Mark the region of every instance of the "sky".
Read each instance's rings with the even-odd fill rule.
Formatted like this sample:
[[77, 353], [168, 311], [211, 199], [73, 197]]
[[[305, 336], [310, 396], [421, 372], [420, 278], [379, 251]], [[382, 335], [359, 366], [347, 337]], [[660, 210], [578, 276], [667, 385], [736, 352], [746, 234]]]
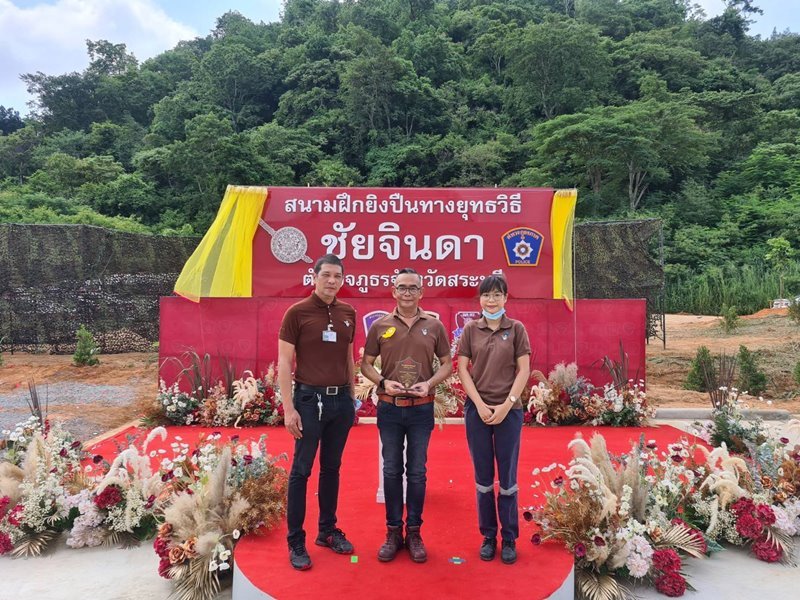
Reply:
[[[192, 0], [0, 0], [0, 105], [13, 108], [25, 115], [30, 109], [25, 105], [30, 99], [19, 76], [24, 73], [41, 72], [52, 75], [84, 70], [88, 65], [85, 40], [105, 39], [113, 43], [124, 43], [140, 62], [175, 46], [178, 41], [206, 35], [214, 28], [217, 17], [230, 10], [236, 10], [254, 22], [279, 20], [282, 0], [239, 0], [227, 2]], [[754, 16], [756, 22], [751, 27], [751, 34], [768, 37], [774, 30], [800, 32], [800, 0], [755, 0], [754, 4], [763, 10], [764, 14]], [[695, 0], [709, 17], [720, 13], [725, 7], [724, 0]]]

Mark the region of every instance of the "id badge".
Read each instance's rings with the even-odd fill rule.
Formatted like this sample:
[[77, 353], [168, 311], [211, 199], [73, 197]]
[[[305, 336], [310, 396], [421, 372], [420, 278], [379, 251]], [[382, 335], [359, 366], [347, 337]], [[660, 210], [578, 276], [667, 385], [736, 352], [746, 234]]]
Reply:
[[337, 332], [335, 331], [327, 330], [322, 332], [322, 342], [330, 342], [335, 343], [337, 340]]

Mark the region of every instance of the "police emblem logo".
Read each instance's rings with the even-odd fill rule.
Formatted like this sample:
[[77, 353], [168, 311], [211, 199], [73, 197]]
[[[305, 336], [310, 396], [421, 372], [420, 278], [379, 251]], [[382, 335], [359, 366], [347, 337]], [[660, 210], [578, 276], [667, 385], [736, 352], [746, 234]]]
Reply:
[[374, 310], [364, 315], [363, 319], [364, 329], [365, 332], [369, 331], [370, 327], [378, 320], [388, 314], [386, 311], [380, 310]]
[[509, 266], [537, 266], [540, 258], [544, 240], [543, 235], [539, 232], [530, 228], [520, 227], [508, 231], [502, 236], [502, 240], [507, 262]]

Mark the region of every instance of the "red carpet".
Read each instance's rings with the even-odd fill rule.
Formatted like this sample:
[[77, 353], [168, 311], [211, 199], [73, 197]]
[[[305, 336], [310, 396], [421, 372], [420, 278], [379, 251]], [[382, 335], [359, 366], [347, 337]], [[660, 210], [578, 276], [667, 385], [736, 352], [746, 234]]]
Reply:
[[[558, 589], [571, 570], [572, 558], [559, 544], [532, 545], [529, 540], [536, 527], [520, 518], [521, 534], [518, 544], [518, 563], [509, 567], [498, 560], [483, 563], [476, 554], [482, 538], [477, 528], [474, 482], [463, 425], [449, 425], [434, 431], [429, 452], [428, 487], [422, 532], [430, 558], [426, 564], [415, 564], [402, 552], [392, 563], [380, 563], [375, 556], [385, 536], [384, 506], [374, 501], [378, 485], [377, 432], [375, 425], [361, 424], [353, 428], [344, 454], [339, 507], [339, 525], [355, 545], [357, 561], [313, 544], [318, 511], [314, 493], [316, 489], [316, 469], [310, 480], [306, 527], [313, 568], [306, 572], [296, 572], [289, 566], [285, 524], [263, 536], [247, 536], [236, 547], [236, 564], [253, 585], [279, 600], [302, 598], [392, 598], [407, 597], [419, 600], [430, 598], [472, 598], [480, 596], [519, 598], [545, 598]], [[532, 469], [570, 460], [567, 444], [579, 430], [588, 441], [595, 429], [605, 436], [610, 452], [623, 453], [643, 433], [647, 439], [655, 439], [661, 449], [685, 434], [673, 428], [582, 428], [578, 427], [524, 428], [519, 472], [520, 505], [532, 504]], [[226, 437], [256, 438], [266, 430], [268, 451], [275, 455], [285, 451], [291, 455], [292, 441], [284, 428], [234, 429], [220, 429]], [[192, 445], [205, 429], [194, 427], [172, 427], [167, 441], [152, 447], [168, 447], [176, 435]], [[127, 446], [126, 437], [135, 431], [128, 430], [92, 448], [90, 452], [103, 454], [108, 460], [117, 452], [116, 443]]]

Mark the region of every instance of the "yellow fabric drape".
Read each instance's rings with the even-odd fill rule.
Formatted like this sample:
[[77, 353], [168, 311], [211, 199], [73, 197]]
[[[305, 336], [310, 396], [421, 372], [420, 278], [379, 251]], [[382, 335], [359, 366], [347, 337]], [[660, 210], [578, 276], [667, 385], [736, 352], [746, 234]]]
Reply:
[[243, 186], [228, 186], [215, 220], [194, 252], [187, 261], [175, 285], [175, 293], [195, 302], [204, 297], [252, 297], [253, 240], [268, 194], [267, 187]]
[[573, 238], [574, 216], [577, 199], [577, 189], [557, 190], [554, 195], [551, 213], [551, 234], [553, 246], [553, 299], [564, 299], [571, 311], [574, 296], [573, 283]]

